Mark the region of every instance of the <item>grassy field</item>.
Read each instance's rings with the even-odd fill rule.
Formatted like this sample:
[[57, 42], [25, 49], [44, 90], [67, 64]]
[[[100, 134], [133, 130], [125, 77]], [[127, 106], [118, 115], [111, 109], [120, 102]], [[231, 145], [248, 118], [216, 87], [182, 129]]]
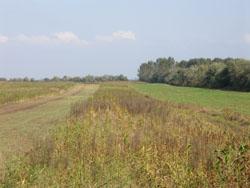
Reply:
[[44, 141], [39, 142], [34, 149], [22, 157], [8, 163], [5, 173], [0, 183], [4, 187], [189, 187], [250, 187], [250, 151], [249, 147], [250, 141], [250, 121], [248, 116], [223, 113], [206, 111], [195, 111], [185, 105], [176, 105], [172, 103], [157, 100], [136, 92], [128, 83], [108, 83], [101, 86], [89, 100], [79, 102], [72, 106], [68, 121], [64, 122], [65, 126], [61, 126], [57, 129]]
[[175, 102], [181, 104], [193, 104], [198, 105], [202, 107], [207, 107], [211, 109], [228, 109], [242, 113], [250, 115], [250, 93], [244, 92], [225, 91], [209, 89], [198, 88], [186, 87], [180, 87], [172, 86], [165, 84], [156, 84], [140, 83], [130, 84], [137, 91], [142, 93], [164, 101], [170, 101]]
[[[4, 160], [14, 154], [21, 154], [28, 151], [32, 148], [34, 143], [47, 136], [52, 129], [55, 129], [56, 126], [61, 126], [66, 123], [66, 119], [70, 111], [72, 105], [78, 101], [82, 101], [85, 100], [93, 94], [98, 87], [98, 85], [89, 85], [75, 84], [70, 90], [61, 94], [59, 90], [56, 96], [48, 99], [47, 97], [42, 98], [38, 100], [24, 101], [26, 102], [15, 104], [10, 106], [16, 110], [0, 115], [0, 136], [1, 140], [0, 145], [0, 167]], [[68, 88], [68, 83], [57, 83], [57, 87], [55, 83], [49, 86], [53, 85], [57, 88], [65, 87], [66, 84]], [[40, 83], [33, 83], [33, 85], [39, 84], [36, 86], [29, 87], [33, 90], [33, 88], [40, 86]], [[43, 103], [39, 103], [40, 100]]]
[[25, 100], [42, 96], [47, 95], [52, 95], [57, 94], [64, 91], [68, 89], [74, 85], [74, 83], [68, 82], [38, 82], [34, 83], [30, 82], [0, 82], [0, 105], [12, 102], [17, 102]]

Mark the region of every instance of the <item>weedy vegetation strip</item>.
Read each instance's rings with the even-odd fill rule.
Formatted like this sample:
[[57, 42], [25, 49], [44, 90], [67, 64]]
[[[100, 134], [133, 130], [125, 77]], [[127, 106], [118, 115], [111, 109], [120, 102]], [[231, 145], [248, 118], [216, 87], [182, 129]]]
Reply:
[[136, 92], [125, 84], [111, 84], [102, 84], [92, 98], [85, 102], [79, 102], [72, 106], [71, 113], [66, 126], [59, 128], [45, 141], [37, 145], [34, 150], [30, 152], [24, 157], [13, 160], [9, 162], [0, 184], [3, 187], [250, 187], [250, 152], [249, 148], [250, 140], [249, 118], [245, 117], [244, 122], [238, 119], [231, 119], [223, 114], [213, 114], [201, 112], [197, 112], [183, 106], [160, 101], [145, 96]]

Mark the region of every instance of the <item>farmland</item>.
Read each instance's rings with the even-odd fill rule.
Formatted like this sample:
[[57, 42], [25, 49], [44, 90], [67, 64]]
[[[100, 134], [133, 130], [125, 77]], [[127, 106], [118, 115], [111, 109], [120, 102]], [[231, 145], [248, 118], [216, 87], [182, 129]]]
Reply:
[[44, 87], [49, 89], [56, 88], [60, 88], [64, 89], [51, 92], [43, 92], [47, 94], [43, 95], [39, 93], [39, 98], [31, 98], [28, 100], [11, 103], [0, 106], [0, 136], [1, 140], [0, 145], [0, 170], [3, 165], [4, 160], [15, 154], [21, 154], [27, 152], [33, 147], [33, 143], [47, 136], [51, 130], [58, 126], [64, 125], [67, 117], [70, 111], [71, 105], [80, 100], [84, 100], [93, 94], [98, 87], [97, 85], [86, 85], [70, 83], [22, 83], [5, 83], [6, 88], [8, 84], [11, 89], [17, 91], [22, 90], [24, 85], [28, 86], [30, 87], [26, 87], [26, 92], [23, 92], [23, 96], [30, 98], [29, 91], [34, 92], [35, 88], [41, 91]]
[[[191, 101], [190, 96], [184, 101], [174, 99], [170, 101], [166, 98], [159, 99], [159, 93], [166, 93], [169, 87], [169, 92], [174, 89], [169, 86], [164, 87], [160, 85], [136, 84], [127, 82], [111, 83], [104, 83], [92, 89], [90, 93], [80, 100], [76, 100], [68, 114], [67, 120], [59, 122], [62, 126], [55, 127], [46, 138], [34, 144], [33, 149], [27, 152], [25, 156], [6, 162], [7, 167], [0, 184], [5, 187], [104, 187], [249, 187], [250, 153], [249, 149], [250, 139], [250, 123], [249, 116], [238, 112], [214, 110], [212, 108], [225, 108], [228, 106], [209, 106], [206, 110], [202, 108], [208, 104], [202, 103], [208, 95], [217, 95], [216, 92], [197, 99], [199, 106], [185, 104]], [[239, 99], [247, 104], [248, 97]], [[191, 95], [192, 87], [188, 95]], [[235, 98], [231, 98], [233, 104]], [[92, 95], [89, 99], [85, 99]]]
[[132, 85], [131, 85], [134, 89], [146, 95], [149, 95], [157, 99], [165, 101], [169, 101], [174, 102], [180, 104], [191, 104], [212, 109], [222, 110], [223, 109], [229, 109], [233, 111], [250, 115], [250, 92], [243, 92], [227, 91], [208, 89], [188, 87], [183, 87], [173, 86], [165, 84], [155, 84], [137, 83]]
[[16, 0], [6, 1], [0, 0], [0, 188], [229, 188], [250, 188], [250, 5], [250, 1], [207, 0], [175, 1], [162, 0], [156, 1], [124, 1], [110, 0], [106, 1], [80, 0], [66, 1], [52, 0]]

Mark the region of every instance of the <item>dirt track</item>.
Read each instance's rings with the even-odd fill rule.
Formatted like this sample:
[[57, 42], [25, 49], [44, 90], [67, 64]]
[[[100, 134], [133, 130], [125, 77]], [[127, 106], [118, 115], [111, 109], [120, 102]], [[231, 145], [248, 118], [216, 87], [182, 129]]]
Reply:
[[75, 95], [81, 91], [85, 87], [87, 86], [83, 85], [79, 85], [70, 89], [63, 93], [58, 96], [44, 96], [37, 99], [33, 99], [23, 102], [11, 104], [8, 104], [0, 106], [0, 116], [2, 115], [16, 112], [31, 109], [37, 107], [37, 106], [45, 104], [49, 102], [61, 99], [68, 96]]

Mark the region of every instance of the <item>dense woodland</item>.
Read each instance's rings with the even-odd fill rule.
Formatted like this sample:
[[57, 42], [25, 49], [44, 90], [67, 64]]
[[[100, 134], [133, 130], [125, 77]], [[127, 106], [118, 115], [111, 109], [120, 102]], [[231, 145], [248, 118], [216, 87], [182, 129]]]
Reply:
[[213, 59], [197, 58], [188, 60], [184, 60], [179, 62], [170, 56], [169, 58], [159, 58], [155, 61], [149, 61], [140, 65], [138, 76], [139, 76], [139, 80], [152, 83], [165, 83], [173, 85], [182, 86], [202, 87], [207, 88], [226, 89], [244, 91], [250, 91], [250, 60], [229, 58], [224, 59], [218, 58]]

